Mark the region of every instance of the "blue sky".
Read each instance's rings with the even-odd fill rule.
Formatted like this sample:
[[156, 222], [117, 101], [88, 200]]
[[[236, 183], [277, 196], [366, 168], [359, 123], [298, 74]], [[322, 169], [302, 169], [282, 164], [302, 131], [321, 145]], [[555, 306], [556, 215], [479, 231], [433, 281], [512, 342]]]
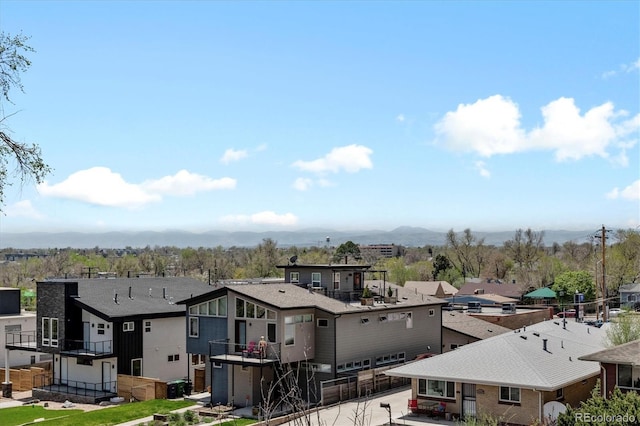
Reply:
[[640, 3], [635, 1], [359, 2], [326, 2], [15, 1], [0, 2], [0, 29], [6, 33], [30, 35], [32, 67], [21, 77], [26, 93], [12, 92], [13, 104], [3, 103], [4, 115], [16, 113], [4, 122], [19, 141], [39, 143], [46, 161], [54, 170], [43, 185], [13, 185], [8, 191], [0, 226], [1, 232], [148, 230], [293, 230], [322, 227], [343, 230], [390, 230], [399, 226], [417, 226], [435, 230], [595, 229], [640, 226]]

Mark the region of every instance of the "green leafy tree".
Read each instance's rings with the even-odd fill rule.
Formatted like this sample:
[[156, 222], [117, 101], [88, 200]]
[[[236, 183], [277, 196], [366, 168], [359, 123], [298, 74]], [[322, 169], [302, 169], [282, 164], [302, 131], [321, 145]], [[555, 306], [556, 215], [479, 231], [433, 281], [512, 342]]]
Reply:
[[[40, 146], [33, 144], [19, 142], [13, 138], [11, 130], [7, 125], [7, 119], [12, 115], [4, 116], [4, 108], [0, 108], [1, 115], [0, 120], [0, 208], [4, 203], [5, 188], [11, 185], [10, 178], [18, 175], [22, 183], [33, 179], [36, 183], [42, 183], [51, 170], [49, 166], [42, 160]], [[2, 92], [0, 103], [4, 101], [12, 103], [9, 95], [10, 91], [14, 88], [24, 92], [20, 75], [28, 69], [32, 62], [25, 55], [35, 51], [26, 42], [30, 39], [22, 34], [12, 36], [3, 32], [0, 35], [0, 88]], [[11, 172], [9, 166], [15, 163], [15, 169]]]
[[441, 280], [441, 278], [448, 270], [452, 269], [452, 265], [448, 258], [444, 255], [438, 254], [435, 258], [433, 262], [433, 276], [432, 274], [434, 280]]
[[632, 341], [640, 339], [640, 315], [627, 311], [623, 311], [615, 318], [611, 319], [610, 324], [606, 331], [607, 339], [609, 346], [615, 346]]
[[360, 249], [358, 245], [351, 241], [347, 241], [336, 248], [333, 257], [333, 262], [340, 262], [344, 259], [350, 256], [357, 260], [359, 260], [361, 257]]
[[556, 426], [585, 426], [589, 425], [606, 426], [623, 426], [640, 425], [640, 395], [635, 392], [629, 392], [623, 393], [619, 388], [615, 388], [613, 392], [605, 399], [601, 394], [600, 389], [600, 384], [599, 382], [593, 390], [589, 399], [581, 403], [579, 407], [574, 408], [567, 406], [566, 412], [559, 415], [556, 421]]
[[587, 271], [567, 271], [556, 276], [552, 288], [557, 294], [564, 291], [563, 302], [570, 302], [573, 300], [573, 296], [576, 292], [584, 294], [585, 301], [594, 300], [595, 296], [595, 285], [592, 275]]

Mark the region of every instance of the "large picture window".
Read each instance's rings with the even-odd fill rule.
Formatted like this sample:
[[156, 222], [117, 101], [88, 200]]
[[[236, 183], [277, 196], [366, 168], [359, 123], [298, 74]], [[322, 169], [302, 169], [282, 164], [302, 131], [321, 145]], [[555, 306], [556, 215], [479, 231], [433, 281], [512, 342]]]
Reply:
[[425, 396], [435, 397], [440, 398], [455, 399], [455, 382], [445, 381], [426, 379], [419, 379], [418, 384], [418, 395]]
[[499, 396], [500, 401], [506, 402], [519, 403], [520, 401], [520, 388], [512, 387], [501, 386], [500, 389], [500, 398]]

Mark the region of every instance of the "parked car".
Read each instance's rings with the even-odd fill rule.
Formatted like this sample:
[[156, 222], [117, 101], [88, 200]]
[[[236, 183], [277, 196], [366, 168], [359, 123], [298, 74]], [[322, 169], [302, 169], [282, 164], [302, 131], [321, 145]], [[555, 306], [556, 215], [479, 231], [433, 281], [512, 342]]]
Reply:
[[588, 325], [593, 326], [598, 328], [602, 327], [603, 323], [604, 322], [600, 319], [596, 320], [589, 320], [585, 321], [585, 324]]
[[576, 313], [575, 309], [567, 309], [563, 311], [561, 311], [556, 315], [560, 318], [566, 317], [567, 318], [574, 318], [576, 317]]
[[621, 312], [622, 311], [618, 308], [613, 308], [609, 310], [609, 318], [613, 318], [618, 316]]

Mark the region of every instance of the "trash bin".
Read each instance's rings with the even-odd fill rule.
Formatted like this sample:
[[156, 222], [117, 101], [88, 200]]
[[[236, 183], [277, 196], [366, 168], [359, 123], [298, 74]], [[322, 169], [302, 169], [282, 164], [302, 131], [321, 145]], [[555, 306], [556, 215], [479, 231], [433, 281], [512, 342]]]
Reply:
[[177, 380], [173, 382], [176, 384], [176, 397], [179, 398], [184, 396], [185, 392], [185, 380]]
[[178, 397], [177, 394], [177, 384], [174, 380], [173, 382], [167, 382], [167, 399], [175, 399]]

